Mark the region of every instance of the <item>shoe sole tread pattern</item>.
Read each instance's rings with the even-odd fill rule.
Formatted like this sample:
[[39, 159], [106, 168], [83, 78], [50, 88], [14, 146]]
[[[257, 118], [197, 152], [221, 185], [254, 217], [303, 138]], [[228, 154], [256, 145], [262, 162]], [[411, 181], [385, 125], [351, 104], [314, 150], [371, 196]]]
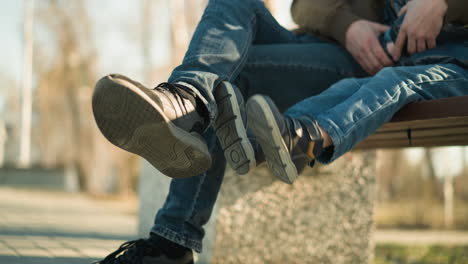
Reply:
[[264, 153], [267, 164], [275, 176], [284, 182], [292, 184], [298, 175], [297, 170], [286, 146], [273, 113], [267, 101], [263, 96], [255, 95], [247, 102], [247, 106], [249, 125], [256, 137]]
[[166, 119], [162, 110], [152, 102], [148, 89], [125, 80], [114, 79], [106, 77], [97, 83], [92, 101], [93, 111], [97, 125], [104, 136], [114, 145], [144, 158], [157, 169], [164, 174], [173, 178], [183, 178], [198, 175], [209, 169], [211, 165], [211, 157], [205, 142], [200, 138], [179, 128]]
[[237, 173], [242, 175], [247, 173], [256, 166], [255, 155], [253, 148], [247, 136], [245, 125], [242, 119], [239, 103], [235, 91], [230, 85], [222, 84], [215, 90], [214, 94], [218, 107], [218, 116], [214, 123], [214, 127], [226, 159], [231, 168], [233, 168]]

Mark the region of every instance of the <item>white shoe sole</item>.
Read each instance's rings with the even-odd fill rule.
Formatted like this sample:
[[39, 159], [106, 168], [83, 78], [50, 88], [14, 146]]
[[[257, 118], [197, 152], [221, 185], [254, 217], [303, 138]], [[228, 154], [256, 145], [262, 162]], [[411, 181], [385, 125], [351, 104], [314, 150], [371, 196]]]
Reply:
[[273, 113], [265, 97], [259, 95], [255, 95], [247, 101], [248, 125], [251, 128], [263, 150], [267, 164], [275, 176], [281, 180], [289, 184], [293, 183], [297, 177], [298, 173], [294, 163], [284, 141]]
[[113, 144], [118, 147], [143, 157], [157, 169], [167, 176], [174, 178], [184, 178], [198, 175], [208, 170], [211, 166], [211, 156], [205, 142], [198, 133], [190, 133], [178, 127], [168, 120], [164, 113], [150, 96], [151, 91], [138, 83], [112, 76], [106, 76], [97, 83], [92, 100], [92, 106], [95, 119], [98, 126], [103, 135]]
[[228, 164], [239, 174], [246, 174], [256, 166], [255, 154], [252, 146], [247, 136], [246, 127], [242, 119], [239, 102], [233, 87], [229, 83], [225, 82], [218, 86], [214, 93], [215, 98], [218, 106], [218, 115], [214, 123], [214, 127]]

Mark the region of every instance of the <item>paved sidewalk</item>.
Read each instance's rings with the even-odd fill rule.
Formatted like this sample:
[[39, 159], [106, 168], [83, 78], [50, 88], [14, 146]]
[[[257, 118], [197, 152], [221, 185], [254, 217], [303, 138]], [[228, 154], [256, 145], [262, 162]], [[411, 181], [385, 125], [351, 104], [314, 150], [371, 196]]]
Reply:
[[[84, 195], [59, 192], [25, 190], [8, 188], [0, 186], [0, 264], [89, 264], [102, 258], [116, 249], [125, 241], [137, 238], [136, 234], [137, 226], [137, 201], [133, 199], [124, 200], [108, 199], [97, 199]], [[468, 245], [468, 232], [388, 230], [377, 230], [374, 235], [377, 245], [386, 243], [411, 245], [428, 244], [445, 244]]]
[[12, 189], [0, 186], [0, 264], [80, 264], [91, 263], [102, 258], [116, 249], [125, 241], [136, 238], [137, 222], [136, 216], [137, 204], [135, 200], [95, 199], [84, 195], [56, 192], [48, 192]]

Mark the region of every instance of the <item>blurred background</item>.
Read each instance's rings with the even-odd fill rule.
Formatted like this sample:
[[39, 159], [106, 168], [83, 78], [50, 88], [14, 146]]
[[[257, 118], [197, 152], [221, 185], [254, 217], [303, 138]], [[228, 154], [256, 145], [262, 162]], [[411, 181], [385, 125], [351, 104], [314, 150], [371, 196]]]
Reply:
[[[90, 204], [111, 201], [124, 206], [122, 223], [130, 223], [136, 216], [137, 179], [140, 171], [140, 159], [114, 147], [99, 133], [92, 116], [90, 100], [95, 82], [102, 76], [109, 73], [123, 73], [151, 87], [166, 80], [172, 68], [181, 61], [193, 31], [207, 2], [199, 0], [35, 0], [3, 0], [0, 18], [1, 45], [0, 84], [0, 187], [6, 199], [14, 200], [17, 193], [26, 197], [47, 197], [54, 201], [52, 192], [63, 198], [64, 193], [76, 194]], [[442, 148], [417, 148], [401, 150], [382, 150], [377, 152], [377, 204], [374, 215], [378, 229], [416, 230], [468, 230], [468, 149], [464, 147], [446, 147]], [[267, 4], [275, 16], [285, 27], [294, 28], [289, 12], [290, 0], [268, 0]], [[0, 218], [12, 225], [0, 225], [0, 233], [14, 225], [14, 221], [7, 217], [7, 211], [1, 210]], [[135, 230], [131, 230], [124, 234], [117, 234], [116, 238], [125, 237]], [[2, 208], [12, 208], [5, 204]]]

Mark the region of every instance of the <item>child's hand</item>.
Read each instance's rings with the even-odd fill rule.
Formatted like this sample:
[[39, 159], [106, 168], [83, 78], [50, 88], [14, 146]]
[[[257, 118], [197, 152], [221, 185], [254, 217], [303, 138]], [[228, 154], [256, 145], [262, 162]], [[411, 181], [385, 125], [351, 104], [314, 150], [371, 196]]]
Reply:
[[403, 23], [398, 34], [393, 53], [393, 58], [396, 62], [400, 59], [402, 51], [407, 41], [408, 53], [412, 54], [436, 47], [436, 39], [442, 29], [444, 17], [448, 7], [446, 0], [411, 0], [400, 11], [399, 16], [400, 16], [406, 13]]

